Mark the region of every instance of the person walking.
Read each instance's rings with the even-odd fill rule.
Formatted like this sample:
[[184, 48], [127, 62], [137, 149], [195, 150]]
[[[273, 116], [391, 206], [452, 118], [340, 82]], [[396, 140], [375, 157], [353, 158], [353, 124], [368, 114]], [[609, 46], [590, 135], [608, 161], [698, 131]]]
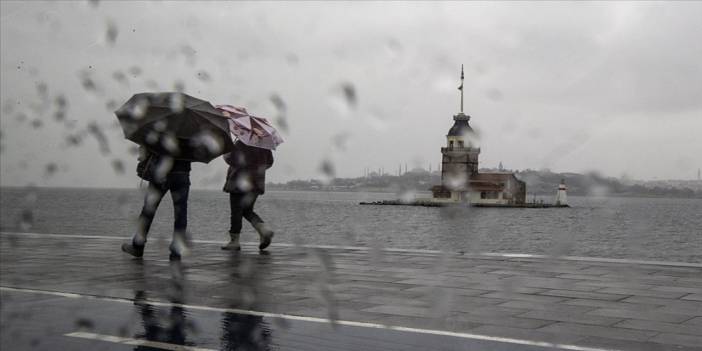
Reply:
[[149, 182], [144, 201], [143, 207], [138, 220], [137, 230], [130, 243], [124, 243], [121, 247], [122, 251], [136, 257], [142, 257], [147, 239], [148, 233], [158, 207], [165, 194], [170, 191], [174, 209], [174, 226], [172, 242], [169, 247], [171, 260], [179, 260], [187, 249], [186, 231], [187, 223], [187, 207], [190, 184], [189, 176], [191, 169], [191, 161], [174, 159], [168, 156], [158, 155], [141, 146], [139, 162], [137, 166], [137, 172], [138, 176]]
[[254, 211], [254, 207], [257, 197], [265, 193], [265, 172], [272, 166], [274, 161], [271, 150], [247, 145], [240, 141], [236, 141], [233, 150], [222, 157], [229, 166], [227, 173], [227, 178], [222, 191], [229, 193], [231, 214], [231, 225], [228, 233], [230, 240], [227, 244], [221, 247], [224, 250], [241, 250], [239, 239], [242, 226], [242, 217], [246, 219], [258, 233], [260, 238], [259, 250], [264, 250], [270, 245], [274, 232], [268, 228], [264, 222]]

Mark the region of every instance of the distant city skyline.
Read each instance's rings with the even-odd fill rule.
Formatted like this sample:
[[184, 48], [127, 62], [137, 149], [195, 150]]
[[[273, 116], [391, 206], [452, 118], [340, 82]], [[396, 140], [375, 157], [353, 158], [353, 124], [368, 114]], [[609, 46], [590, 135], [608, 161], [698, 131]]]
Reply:
[[[274, 154], [276, 162], [267, 175], [269, 181], [358, 176], [365, 168], [397, 171], [398, 164], [438, 168], [447, 133], [459, 108], [460, 65], [465, 65], [464, 108], [480, 138], [480, 167], [497, 168], [500, 162], [508, 169], [551, 169], [556, 172], [597, 172], [609, 177], [647, 180], [697, 179], [702, 162], [702, 98], [702, 44], [700, 40], [702, 3], [643, 3], [621, 2], [581, 3], [381, 2], [359, 3], [178, 2], [0, 1], [1, 80], [0, 85], [0, 185], [136, 187], [134, 144], [125, 140], [112, 112], [135, 92], [181, 90], [217, 104], [233, 104], [270, 119], [281, 131], [285, 141]], [[193, 187], [221, 188], [227, 166], [218, 158], [207, 165], [195, 164], [192, 171]]]

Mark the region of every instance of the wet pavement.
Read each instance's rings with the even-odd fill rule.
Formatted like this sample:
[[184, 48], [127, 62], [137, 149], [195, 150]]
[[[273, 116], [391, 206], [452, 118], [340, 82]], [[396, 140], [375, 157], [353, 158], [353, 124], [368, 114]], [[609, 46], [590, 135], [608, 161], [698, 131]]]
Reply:
[[346, 247], [302, 247], [274, 244], [266, 255], [259, 254], [254, 244], [245, 245], [239, 254], [222, 251], [215, 242], [195, 242], [191, 254], [181, 262], [168, 262], [167, 242], [150, 241], [143, 260], [133, 259], [119, 251], [119, 239], [98, 236], [82, 237], [1, 233], [0, 238], [0, 281], [1, 313], [0, 350], [58, 349], [173, 350], [551, 350], [702, 350], [702, 264], [655, 263], [606, 260], [562, 259], [526, 256], [442, 254], [423, 250], [370, 250]]

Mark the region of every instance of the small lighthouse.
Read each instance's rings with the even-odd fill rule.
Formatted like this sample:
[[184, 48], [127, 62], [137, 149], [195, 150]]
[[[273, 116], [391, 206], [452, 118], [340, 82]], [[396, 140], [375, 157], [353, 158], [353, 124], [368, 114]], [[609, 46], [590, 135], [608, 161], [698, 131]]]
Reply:
[[566, 192], [567, 188], [564, 182], [564, 179], [561, 179], [561, 181], [558, 187], [558, 188], [555, 200], [555, 205], [558, 206], [567, 206], [567, 196]]

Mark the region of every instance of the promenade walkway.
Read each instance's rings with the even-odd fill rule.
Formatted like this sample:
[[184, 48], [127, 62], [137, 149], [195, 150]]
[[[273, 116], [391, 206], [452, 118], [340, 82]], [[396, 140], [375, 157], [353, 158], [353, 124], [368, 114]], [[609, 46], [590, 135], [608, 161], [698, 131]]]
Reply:
[[143, 260], [134, 259], [119, 251], [120, 238], [4, 232], [0, 236], [0, 293], [2, 297], [1, 349], [140, 349], [195, 350], [232, 349], [250, 342], [253, 349], [300, 350], [421, 350], [639, 350], [702, 350], [702, 264], [574, 258], [555, 258], [521, 255], [443, 253], [434, 251], [389, 249], [378, 250], [355, 247], [303, 247], [274, 243], [267, 254], [260, 254], [253, 242], [234, 254], [220, 250], [217, 242], [195, 241], [191, 254], [178, 263], [168, 262], [167, 243], [155, 239], [148, 245]]

